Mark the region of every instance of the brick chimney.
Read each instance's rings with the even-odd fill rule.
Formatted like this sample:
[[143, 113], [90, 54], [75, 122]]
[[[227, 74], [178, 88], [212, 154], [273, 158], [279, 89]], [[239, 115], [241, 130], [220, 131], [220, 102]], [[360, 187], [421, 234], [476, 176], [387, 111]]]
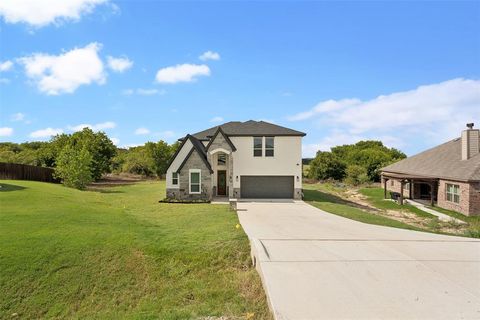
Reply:
[[462, 160], [467, 160], [474, 156], [480, 152], [480, 129], [473, 129], [474, 125], [473, 123], [467, 123], [467, 130], [463, 130], [461, 138], [462, 148], [461, 152]]

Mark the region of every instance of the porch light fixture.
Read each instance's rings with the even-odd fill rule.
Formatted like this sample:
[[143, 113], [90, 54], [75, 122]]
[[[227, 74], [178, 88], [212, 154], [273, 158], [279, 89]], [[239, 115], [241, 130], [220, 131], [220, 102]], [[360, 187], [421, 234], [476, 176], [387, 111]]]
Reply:
[[296, 176], [296, 179], [298, 183], [299, 181], [299, 176]]
[[236, 181], [238, 182], [239, 178], [238, 174], [236, 177]]

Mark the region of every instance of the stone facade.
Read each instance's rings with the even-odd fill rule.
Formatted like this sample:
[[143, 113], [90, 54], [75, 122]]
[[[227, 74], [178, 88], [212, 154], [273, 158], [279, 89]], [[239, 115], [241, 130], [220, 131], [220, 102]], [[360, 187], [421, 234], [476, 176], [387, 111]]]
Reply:
[[[167, 198], [171, 199], [182, 200], [211, 200], [212, 196], [212, 176], [209, 170], [200, 156], [195, 149], [179, 173], [179, 189], [167, 189]], [[189, 169], [201, 169], [201, 194], [190, 194], [189, 189]]]
[[294, 193], [294, 199], [297, 200], [302, 200], [303, 198], [303, 189], [299, 188], [295, 188]]
[[[212, 164], [213, 169], [215, 172], [213, 176], [214, 181], [212, 182], [212, 186], [216, 186], [216, 181], [217, 177], [216, 175], [216, 171], [221, 170], [225, 170], [227, 173], [227, 187], [226, 185], [227, 192], [227, 196], [232, 197], [233, 193], [230, 186], [233, 186], [233, 158], [231, 155], [232, 149], [227, 141], [221, 132], [219, 132], [209, 147], [207, 151], [207, 155], [209, 163]], [[226, 166], [217, 168], [217, 157], [218, 153], [212, 154], [209, 152], [219, 148], [224, 149], [231, 153], [226, 155], [226, 159], [227, 161]], [[213, 187], [212, 194], [214, 196], [216, 196], [217, 187]]]
[[[436, 205], [441, 208], [458, 212], [468, 216], [480, 215], [480, 182], [474, 182], [471, 183], [439, 179], [438, 188], [436, 188]], [[459, 186], [460, 198], [460, 202], [457, 203], [447, 200], [446, 191], [446, 184], [453, 184]], [[390, 179], [387, 182], [387, 191], [400, 192], [400, 180]], [[412, 199], [420, 199], [420, 183], [414, 183], [412, 187]], [[404, 197], [409, 198], [409, 190], [404, 187]], [[382, 187], [383, 185], [383, 178], [382, 180]]]

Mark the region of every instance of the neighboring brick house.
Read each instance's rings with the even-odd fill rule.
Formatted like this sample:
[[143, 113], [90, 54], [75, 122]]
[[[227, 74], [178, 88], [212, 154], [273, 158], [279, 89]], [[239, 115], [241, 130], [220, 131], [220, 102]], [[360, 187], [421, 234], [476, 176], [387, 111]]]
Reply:
[[420, 199], [427, 200], [433, 205], [462, 213], [469, 216], [480, 215], [480, 131], [473, 128], [473, 123], [467, 125], [468, 129], [463, 131], [461, 137], [450, 141], [411, 157], [405, 159], [381, 169], [382, 175], [382, 183], [387, 197], [387, 190], [402, 194], [400, 201], [403, 204], [403, 198]]
[[181, 200], [210, 200], [214, 197], [255, 198], [287, 198], [302, 199], [302, 138], [305, 133], [262, 121], [250, 121], [245, 122], [233, 121], [181, 138], [182, 143], [168, 165], [166, 179], [167, 188], [166, 192], [167, 198]]

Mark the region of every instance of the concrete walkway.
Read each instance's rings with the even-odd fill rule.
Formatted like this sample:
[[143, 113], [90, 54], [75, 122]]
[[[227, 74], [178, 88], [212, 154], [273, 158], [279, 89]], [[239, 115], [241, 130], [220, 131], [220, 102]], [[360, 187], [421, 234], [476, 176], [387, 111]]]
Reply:
[[238, 204], [240, 222], [251, 240], [253, 253], [276, 319], [480, 319], [480, 241], [474, 239], [444, 236], [365, 224], [326, 213], [300, 201], [287, 203], [254, 202]]
[[465, 224], [467, 223], [463, 221], [450, 216], [433, 209], [429, 208], [423, 204], [417, 201], [406, 199], [407, 203], [414, 206], [420, 210], [431, 214], [438, 217], [441, 221], [449, 222], [452, 221], [459, 224]]

